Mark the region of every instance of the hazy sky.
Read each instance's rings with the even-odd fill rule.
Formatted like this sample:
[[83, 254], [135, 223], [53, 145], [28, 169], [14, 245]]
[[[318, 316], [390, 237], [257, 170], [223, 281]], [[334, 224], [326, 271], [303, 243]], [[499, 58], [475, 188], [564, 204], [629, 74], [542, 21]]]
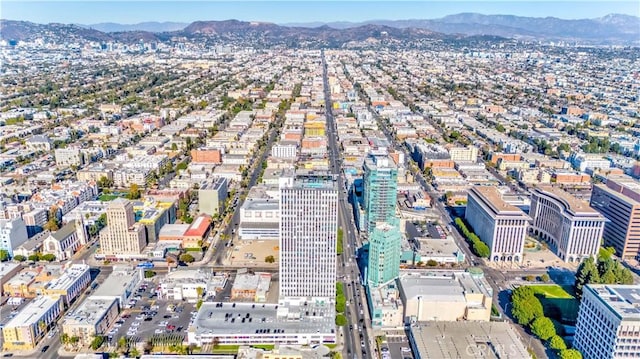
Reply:
[[504, 14], [540, 17], [551, 16], [568, 19], [600, 17], [612, 13], [619, 13], [640, 16], [640, 1], [553, 1], [549, 0], [527, 1], [433, 1], [427, 0], [405, 1], [286, 1], [164, 1], [160, 0], [134, 1], [119, 0], [111, 1], [62, 1], [0, 0], [0, 19], [25, 20], [40, 23], [54, 22], [88, 24], [104, 22], [112, 22], [128, 24], [149, 21], [163, 21], [190, 22], [198, 20], [218, 20], [231, 19], [265, 21], [279, 23], [304, 22], [358, 21], [378, 19], [429, 19], [462, 12], [476, 12], [484, 14]]

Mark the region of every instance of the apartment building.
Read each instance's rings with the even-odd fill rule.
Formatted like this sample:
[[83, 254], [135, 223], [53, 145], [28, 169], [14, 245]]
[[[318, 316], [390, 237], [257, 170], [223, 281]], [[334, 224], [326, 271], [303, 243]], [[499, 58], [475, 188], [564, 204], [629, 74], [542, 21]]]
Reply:
[[367, 267], [367, 282], [369, 286], [376, 287], [390, 282], [394, 280], [398, 277], [400, 264], [402, 235], [398, 229], [397, 219], [391, 224], [384, 222], [378, 222], [374, 228], [370, 231], [369, 242], [369, 253]]
[[495, 187], [481, 186], [474, 186], [469, 190], [467, 207], [465, 213], [465, 219], [471, 226], [480, 239], [487, 244], [490, 250], [490, 261], [522, 262], [524, 243], [530, 219], [522, 210], [504, 201]]
[[627, 176], [619, 176], [612, 178], [608, 178], [606, 184], [594, 185], [590, 202], [591, 206], [607, 218], [607, 221], [604, 227], [603, 237], [605, 246], [613, 246], [616, 250], [616, 254], [625, 259], [632, 259], [640, 256], [640, 183]]
[[104, 335], [108, 332], [109, 327], [117, 320], [119, 312], [118, 302], [115, 298], [107, 299], [101, 299], [90, 297], [82, 302], [76, 309], [66, 314], [62, 322], [62, 332], [70, 337], [78, 337], [81, 345], [86, 346], [90, 345], [95, 336]]
[[632, 358], [640, 356], [640, 285], [586, 285], [583, 289], [583, 294], [579, 309], [574, 340], [574, 347], [582, 353], [584, 359]]
[[194, 163], [218, 164], [222, 163], [222, 156], [223, 154], [221, 150], [217, 148], [201, 148], [199, 149], [195, 149], [190, 152], [193, 164]]
[[396, 216], [397, 186], [397, 176], [398, 170], [392, 159], [387, 155], [369, 155], [364, 162], [364, 174], [363, 178], [364, 190], [363, 196], [366, 219], [365, 221], [366, 231], [369, 232], [380, 222], [395, 223]]
[[300, 172], [294, 175], [283, 178], [280, 188], [280, 222], [279, 237], [280, 259], [280, 300], [300, 298], [312, 298], [320, 302], [333, 302], [335, 297], [336, 266], [335, 261], [337, 238], [338, 206], [338, 187], [335, 176], [325, 172]]
[[271, 156], [275, 158], [295, 159], [298, 155], [298, 141], [282, 141], [272, 146]]
[[449, 155], [451, 160], [457, 162], [473, 162], [477, 161], [478, 155], [478, 148], [474, 146], [469, 147], [453, 147], [448, 149]]
[[10, 257], [13, 257], [13, 250], [28, 241], [28, 237], [27, 228], [24, 222], [21, 218], [15, 218], [11, 219], [0, 219], [0, 250], [6, 250]]
[[198, 196], [199, 212], [214, 216], [220, 214], [224, 209], [224, 204], [228, 195], [228, 179], [220, 177], [222, 178], [216, 178], [211, 181], [201, 183], [198, 192]]
[[548, 241], [555, 252], [561, 259], [567, 262], [579, 262], [586, 258], [597, 256], [606, 220], [601, 214], [589, 206], [587, 202], [578, 199], [561, 189], [547, 185], [537, 186], [532, 192], [531, 199], [530, 215], [533, 219], [532, 231], [537, 235]]
[[72, 147], [66, 148], [60, 148], [56, 149], [54, 153], [57, 166], [82, 166], [84, 163], [84, 156], [80, 148]]
[[101, 253], [107, 257], [112, 256], [116, 258], [135, 255], [139, 255], [146, 244], [145, 227], [135, 223], [133, 208], [133, 202], [120, 198], [112, 201], [106, 211], [108, 225], [100, 234]]
[[51, 324], [55, 322], [61, 313], [61, 302], [60, 298], [45, 296], [39, 296], [25, 306], [15, 317], [5, 324], [2, 330], [4, 339], [3, 344], [3, 351], [27, 351], [35, 349], [38, 343], [43, 339]]

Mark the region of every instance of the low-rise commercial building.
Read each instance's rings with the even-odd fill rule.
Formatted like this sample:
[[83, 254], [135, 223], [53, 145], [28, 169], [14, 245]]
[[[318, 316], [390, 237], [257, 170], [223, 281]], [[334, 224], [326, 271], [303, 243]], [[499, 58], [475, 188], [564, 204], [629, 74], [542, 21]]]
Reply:
[[143, 276], [143, 272], [139, 269], [123, 265], [121, 266], [113, 266], [113, 271], [97, 289], [93, 293], [91, 297], [95, 299], [102, 299], [104, 300], [117, 299], [119, 308], [123, 308]]
[[404, 320], [406, 324], [429, 321], [457, 321], [461, 320], [480, 321], [489, 321], [491, 312], [492, 299], [493, 291], [484, 278], [473, 275], [467, 272], [452, 272], [434, 273], [407, 273], [400, 276], [399, 283], [400, 295], [404, 305]]
[[222, 344], [250, 345], [255, 344], [296, 344], [300, 345], [321, 344], [325, 343], [332, 344], [336, 342], [335, 317], [335, 307], [331, 305], [320, 305], [310, 302], [305, 306], [287, 306], [271, 304], [233, 303], [204, 302], [201, 307], [195, 319], [189, 327], [187, 337], [188, 342], [198, 345], [209, 344], [215, 342]]
[[53, 297], [60, 297], [63, 303], [67, 306], [77, 297], [81, 294], [84, 289], [91, 283], [90, 269], [89, 265], [83, 264], [73, 264], [66, 268], [60, 277], [50, 282], [44, 289], [43, 294]]
[[606, 219], [586, 202], [578, 199], [561, 189], [550, 186], [539, 186], [532, 191], [530, 215], [533, 219], [532, 231], [550, 243], [552, 248], [560, 258], [567, 262], [579, 262], [586, 258], [596, 256], [598, 252]]
[[[9, 282], [10, 280], [22, 270], [22, 266], [18, 263], [8, 262], [0, 262], [0, 296], [5, 296], [5, 283]], [[11, 293], [6, 293], [9, 294]]]
[[257, 302], [265, 302], [268, 294], [271, 282], [271, 273], [259, 272], [254, 273], [250, 272], [246, 272], [244, 273], [238, 273], [235, 278], [231, 292], [231, 300], [244, 299], [248, 299]]
[[3, 350], [7, 351], [22, 350], [26, 351], [35, 349], [37, 345], [44, 337], [52, 323], [54, 323], [60, 315], [62, 306], [60, 298], [45, 296], [39, 296], [31, 302], [26, 305], [15, 317], [5, 324], [2, 330], [3, 334]]
[[411, 327], [409, 333], [409, 342], [416, 359], [435, 359], [450, 358], [465, 359], [488, 358], [521, 359], [531, 357], [511, 323], [505, 322], [436, 322], [432, 321]]
[[78, 337], [80, 341], [80, 345], [89, 345], [95, 336], [103, 335], [107, 332], [109, 327], [117, 320], [119, 312], [118, 300], [114, 298], [108, 299], [102, 299], [90, 297], [83, 301], [81, 305], [71, 312], [66, 314], [62, 323], [62, 331], [70, 337]]

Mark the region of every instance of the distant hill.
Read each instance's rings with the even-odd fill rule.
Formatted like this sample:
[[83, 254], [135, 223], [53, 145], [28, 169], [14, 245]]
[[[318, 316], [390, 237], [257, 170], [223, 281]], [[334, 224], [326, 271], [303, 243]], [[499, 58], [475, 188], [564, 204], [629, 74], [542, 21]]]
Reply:
[[101, 23], [86, 25], [77, 25], [85, 28], [89, 28], [109, 33], [112, 32], [139, 31], [154, 32], [154, 33], [178, 31], [183, 29], [190, 24], [187, 23], [173, 22], [141, 22], [143, 23], [131, 24], [107, 23]]
[[[612, 43], [640, 45], [640, 17], [618, 14], [611, 14], [600, 18], [590, 19], [566, 20], [553, 17], [538, 18], [507, 15], [484, 15], [476, 13], [461, 13], [444, 17], [439, 19], [389, 20], [375, 20], [358, 23], [348, 22], [332, 22], [324, 24], [331, 27], [345, 29], [360, 26], [364, 24], [374, 24], [400, 28], [419, 28], [447, 34], [482, 35], [492, 35], [518, 39], [543, 40], [556, 40], [575, 41], [599, 44], [608, 44]], [[291, 26], [318, 26], [320, 23], [315, 22], [307, 25], [303, 23], [287, 24]]]
[[164, 41], [176, 36], [191, 38], [235, 41], [240, 40], [263, 46], [280, 45], [295, 46], [342, 46], [362, 41], [373, 44], [377, 42], [388, 43], [425, 39], [485, 41], [502, 41], [506, 38], [525, 40], [564, 41], [591, 44], [611, 44], [640, 45], [640, 17], [612, 14], [597, 19], [565, 20], [552, 17], [538, 18], [507, 15], [485, 15], [473, 13], [462, 13], [431, 20], [377, 20], [360, 23], [341, 22], [322, 24], [317, 23], [280, 25], [266, 22], [248, 22], [236, 20], [214, 21], [197, 21], [190, 24], [152, 22], [129, 25], [110, 23], [90, 25], [38, 24], [22, 21], [0, 20], [0, 38], [27, 41], [42, 38], [52, 41], [84, 40], [91, 41], [117, 41], [128, 43], [143, 41]]

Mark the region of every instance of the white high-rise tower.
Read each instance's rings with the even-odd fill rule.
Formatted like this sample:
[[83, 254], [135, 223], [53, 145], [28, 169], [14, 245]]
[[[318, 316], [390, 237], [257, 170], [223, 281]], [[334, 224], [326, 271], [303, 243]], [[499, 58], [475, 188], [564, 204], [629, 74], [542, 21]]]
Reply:
[[335, 176], [325, 172], [299, 172], [287, 181], [281, 181], [280, 190], [280, 207], [281, 215], [279, 244], [280, 244], [280, 301], [312, 300], [319, 303], [334, 302], [336, 289], [336, 257], [338, 210], [338, 190]]

